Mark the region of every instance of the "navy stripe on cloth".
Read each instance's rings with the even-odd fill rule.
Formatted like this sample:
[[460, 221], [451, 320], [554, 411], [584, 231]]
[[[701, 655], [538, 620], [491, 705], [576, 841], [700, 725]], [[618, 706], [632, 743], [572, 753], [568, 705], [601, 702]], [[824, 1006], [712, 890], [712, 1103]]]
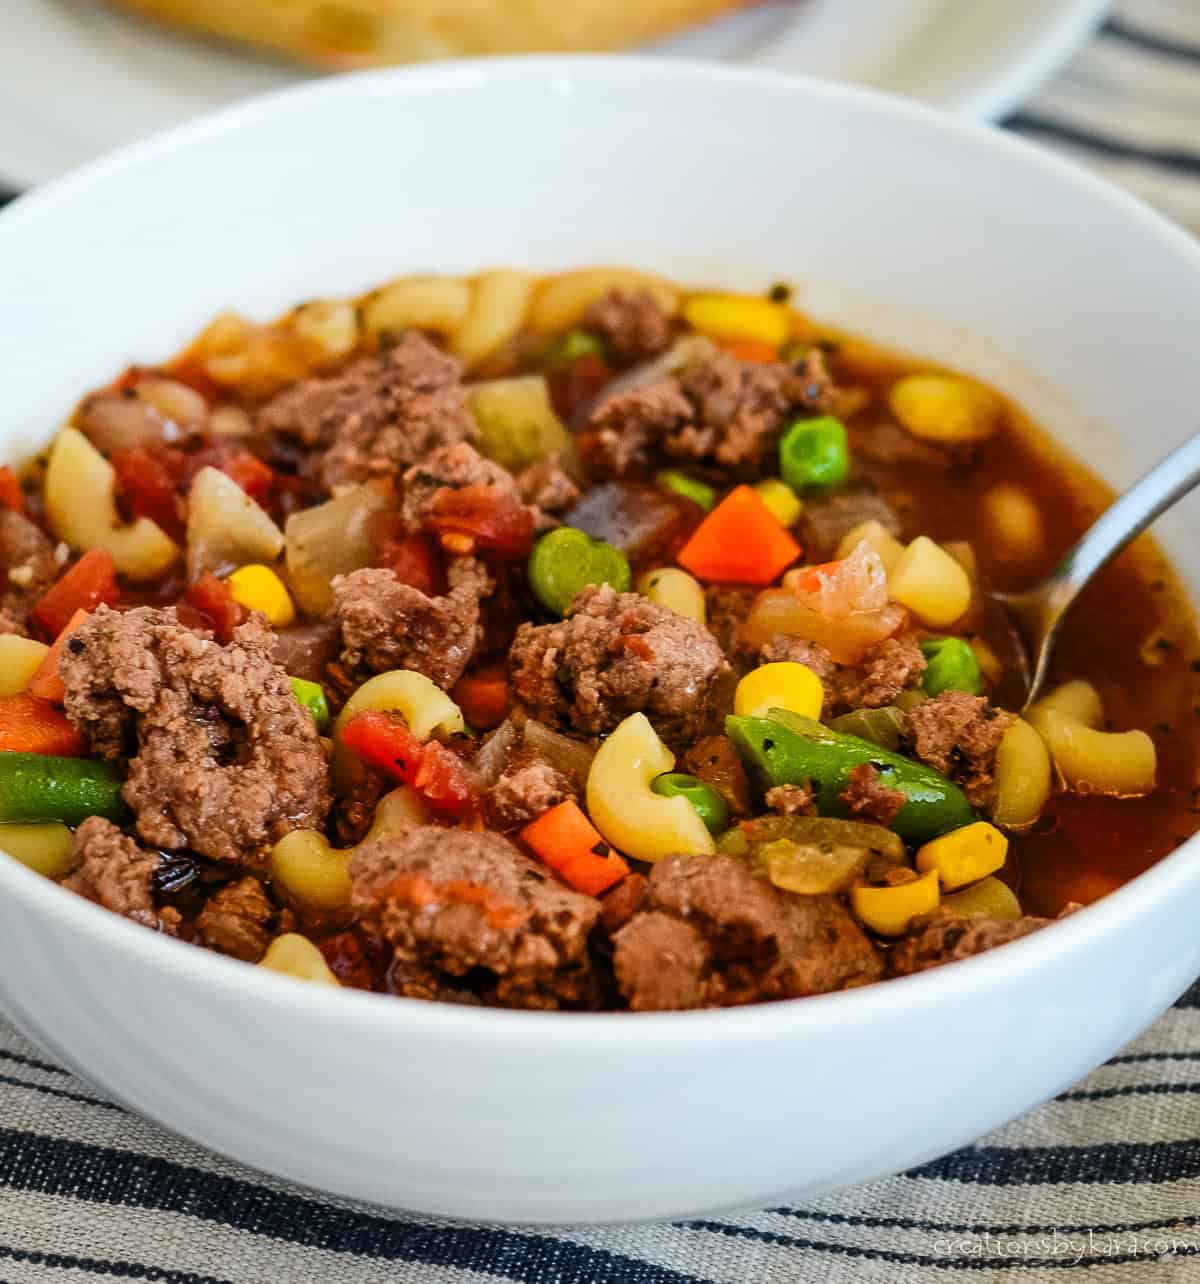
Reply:
[[1114, 17], [1106, 21], [1101, 29], [1104, 34], [1151, 52], [1190, 61], [1200, 61], [1200, 45], [1193, 45], [1164, 37], [1138, 26], [1133, 25], [1123, 18]]
[[1153, 165], [1178, 174], [1200, 178], [1200, 152], [1171, 147], [1153, 148], [1140, 146], [1038, 114], [1019, 112], [1004, 122], [1008, 128], [1022, 135], [1077, 146], [1110, 159], [1126, 160]]
[[874, 1217], [864, 1214], [838, 1214], [788, 1207], [776, 1207], [766, 1210], [772, 1214], [819, 1223], [852, 1227], [910, 1230], [938, 1233], [1008, 1236], [1035, 1236], [1057, 1232], [1064, 1235], [1095, 1234], [1123, 1234], [1200, 1226], [1200, 1215], [1183, 1216], [1117, 1223], [1013, 1223], [995, 1224], [983, 1222], [958, 1223], [900, 1217]]
[[125, 1108], [115, 1103], [86, 1094], [40, 1084], [13, 1076], [0, 1073], [0, 1084], [21, 1088], [43, 1095], [56, 1097], [124, 1114], [128, 1113]]
[[142, 1263], [118, 1260], [114, 1261], [63, 1254], [23, 1250], [0, 1244], [0, 1261], [6, 1260], [53, 1269], [70, 1270], [86, 1274], [108, 1275], [118, 1278], [157, 1282], [161, 1284], [231, 1284], [226, 1279], [149, 1265]]
[[1111, 1143], [1077, 1147], [1063, 1146], [1016, 1148], [981, 1146], [964, 1149], [909, 1171], [908, 1176], [995, 1186], [1062, 1184], [1139, 1184], [1185, 1180], [1200, 1177], [1200, 1138], [1156, 1143]]
[[[750, 1239], [779, 1247], [821, 1252], [857, 1259], [951, 1270], [1042, 1269], [1077, 1269], [1081, 1263], [1068, 1256], [1040, 1258], [1022, 1255], [1009, 1257], [991, 1256], [967, 1256], [951, 1257], [840, 1244], [784, 1235], [755, 1228], [708, 1221], [693, 1221], [685, 1224], [691, 1227], [736, 1238]], [[1104, 1255], [1102, 1261], [1106, 1265], [1160, 1260], [1159, 1251], [1151, 1246], [1143, 1251]], [[1200, 1256], [1200, 1245], [1176, 1247], [1175, 1256]]]
[[475, 1270], [533, 1284], [587, 1284], [619, 1278], [631, 1284], [697, 1284], [696, 1277], [617, 1253], [540, 1236], [496, 1228], [422, 1225], [326, 1204], [314, 1198], [286, 1194], [245, 1181], [156, 1158], [70, 1140], [46, 1137], [11, 1129], [0, 1129], [0, 1186], [116, 1206], [176, 1213], [301, 1246], [377, 1259]]

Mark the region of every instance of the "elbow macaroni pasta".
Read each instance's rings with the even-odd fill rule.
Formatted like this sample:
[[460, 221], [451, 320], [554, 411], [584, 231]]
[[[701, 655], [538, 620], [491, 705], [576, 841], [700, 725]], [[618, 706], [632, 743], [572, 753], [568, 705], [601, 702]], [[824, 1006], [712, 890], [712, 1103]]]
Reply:
[[589, 772], [586, 787], [587, 809], [594, 824], [612, 845], [637, 859], [653, 862], [675, 853], [703, 855], [715, 853], [715, 842], [694, 807], [682, 796], [665, 797], [651, 791], [651, 781], [674, 767], [674, 756], [659, 738], [645, 715], [639, 712], [625, 719], [598, 749]]

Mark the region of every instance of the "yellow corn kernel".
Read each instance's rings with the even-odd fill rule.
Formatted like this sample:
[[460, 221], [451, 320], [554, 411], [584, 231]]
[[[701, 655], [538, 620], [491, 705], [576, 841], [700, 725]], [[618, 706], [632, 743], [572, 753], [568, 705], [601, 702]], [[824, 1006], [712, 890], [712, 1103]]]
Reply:
[[880, 935], [895, 936], [903, 934], [913, 918], [936, 911], [940, 902], [939, 878], [936, 870], [931, 870], [920, 877], [910, 881], [882, 887], [860, 886], [851, 890], [851, 908], [859, 921]]
[[306, 908], [326, 912], [343, 909], [349, 905], [351, 889], [348, 867], [354, 849], [339, 851], [332, 848], [323, 834], [313, 830], [294, 830], [283, 836], [273, 847], [270, 854], [270, 874], [279, 887]]
[[319, 949], [308, 939], [296, 933], [288, 933], [277, 937], [271, 943], [258, 966], [302, 980], [337, 987], [340, 983], [330, 969]]
[[704, 591], [696, 579], [684, 570], [674, 567], [661, 567], [643, 574], [639, 579], [637, 585], [638, 592], [654, 603], [686, 618], [694, 620], [702, 624], [706, 623], [706, 600]]
[[24, 691], [30, 680], [37, 671], [49, 650], [47, 646], [39, 642], [13, 634], [1, 634], [0, 639], [0, 697], [15, 695]]
[[296, 615], [294, 606], [286, 588], [276, 573], [265, 565], [253, 564], [241, 567], [230, 575], [227, 581], [234, 599], [245, 608], [262, 612], [274, 628], [284, 628], [294, 622]]
[[1021, 558], [1032, 556], [1039, 552], [1043, 544], [1044, 530], [1041, 514], [1035, 502], [1025, 490], [1013, 484], [1005, 483], [989, 489], [982, 498], [982, 509], [985, 523], [992, 536], [992, 551], [1005, 556]]
[[904, 551], [904, 546], [877, 520], [872, 519], [859, 524], [845, 534], [837, 547], [835, 557], [838, 561], [847, 558], [860, 543], [866, 543], [869, 550], [875, 552], [879, 557], [886, 573], [890, 575], [899, 561]]
[[891, 410], [910, 434], [921, 439], [947, 445], [972, 443], [986, 439], [994, 432], [1001, 412], [1001, 402], [990, 390], [961, 376], [933, 373], [921, 373], [903, 377], [894, 384], [889, 397]]
[[971, 600], [971, 583], [962, 565], [926, 536], [919, 536], [906, 548], [895, 566], [889, 579], [889, 593], [892, 598], [915, 613], [923, 622], [933, 627], [946, 627], [961, 617], [968, 608]]
[[981, 915], [1018, 921], [1023, 915], [1017, 898], [1010, 887], [998, 878], [990, 876], [964, 889], [944, 897], [941, 902], [942, 908], [963, 916]]
[[788, 340], [790, 329], [789, 313], [786, 307], [762, 297], [725, 294], [702, 294], [688, 299], [683, 306], [683, 316], [698, 331], [720, 339], [744, 339], [758, 341], [777, 347]]
[[803, 663], [782, 661], [765, 664], [753, 670], [740, 680], [735, 691], [734, 710], [738, 716], [765, 716], [771, 708], [785, 709], [805, 717], [820, 719], [824, 701], [824, 688], [818, 675]]
[[50, 878], [60, 878], [69, 871], [73, 858], [73, 837], [66, 825], [56, 821], [29, 823], [8, 823], [0, 825], [0, 850], [36, 872]]
[[627, 717], [601, 745], [592, 762], [586, 784], [587, 811], [594, 824], [611, 844], [636, 859], [653, 862], [675, 853], [707, 855], [715, 851], [714, 840], [692, 804], [682, 796], [663, 796], [652, 792], [651, 781], [674, 767], [675, 757], [661, 741], [646, 717], [640, 712]]
[[1009, 839], [989, 822], [979, 821], [948, 833], [923, 845], [917, 852], [915, 863], [918, 870], [937, 874], [944, 889], [950, 892], [978, 881], [1004, 867]]
[[803, 503], [792, 488], [780, 479], [769, 478], [756, 483], [753, 488], [782, 526], [790, 527], [798, 520], [803, 511]]

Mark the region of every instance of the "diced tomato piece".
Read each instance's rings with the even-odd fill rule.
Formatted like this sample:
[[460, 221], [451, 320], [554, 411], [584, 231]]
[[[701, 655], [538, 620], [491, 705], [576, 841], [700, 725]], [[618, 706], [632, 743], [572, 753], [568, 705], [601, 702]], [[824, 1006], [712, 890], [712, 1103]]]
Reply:
[[168, 366], [166, 373], [170, 378], [186, 385], [207, 399], [211, 404], [215, 404], [228, 397], [228, 389], [212, 378], [206, 370], [202, 359], [191, 353], [186, 353]]
[[343, 985], [366, 990], [373, 990], [376, 985], [376, 969], [358, 936], [352, 931], [346, 931], [327, 938], [319, 947], [330, 969]]
[[236, 440], [229, 438], [213, 438], [207, 440], [201, 449], [187, 457], [185, 485], [189, 485], [199, 471], [206, 466], [214, 467], [227, 474], [252, 498], [261, 503], [270, 493], [274, 484], [275, 474], [271, 468]]
[[482, 667], [460, 679], [451, 692], [451, 696], [459, 706], [468, 724], [474, 728], [483, 730], [490, 729], [500, 724], [506, 716], [509, 699], [506, 669], [504, 663], [495, 663]]
[[[472, 542], [473, 548], [506, 559], [518, 559], [527, 556], [532, 545], [533, 529], [533, 514], [514, 497], [492, 486], [477, 484], [456, 489], [444, 488], [437, 495], [428, 524], [442, 539], [443, 546], [459, 552], [445, 537], [461, 536]], [[465, 545], [461, 551], [474, 551]]]
[[384, 712], [372, 710], [353, 715], [341, 731], [342, 744], [369, 765], [406, 784], [414, 784], [422, 763], [424, 745], [399, 718]]
[[179, 491], [184, 469], [184, 457], [180, 452], [165, 448], [156, 450], [143, 446], [133, 446], [113, 452], [109, 459], [116, 474], [119, 495], [130, 518], [145, 517], [155, 522], [173, 539], [180, 540], [185, 532], [180, 510]]
[[431, 741], [425, 745], [414, 786], [433, 809], [447, 815], [464, 816], [475, 810], [478, 803], [478, 795], [468, 770], [459, 757], [437, 741]]
[[174, 607], [179, 624], [187, 628], [195, 630], [213, 630], [213, 624], [211, 619], [188, 602], [184, 600], [175, 603]]
[[340, 734], [343, 745], [370, 766], [415, 789], [433, 809], [447, 815], [462, 816], [474, 810], [478, 803], [478, 796], [466, 765], [451, 751], [435, 740], [425, 743], [419, 740], [398, 717], [381, 711], [365, 711], [350, 718]]
[[25, 499], [19, 480], [12, 468], [6, 467], [0, 467], [0, 508], [20, 513], [25, 512]]
[[576, 359], [563, 369], [552, 376], [549, 381], [550, 398], [554, 409], [564, 420], [571, 421], [579, 409], [595, 398], [604, 387], [613, 377], [613, 369], [597, 354], [586, 354]]
[[61, 711], [48, 702], [25, 693], [0, 698], [0, 750], [68, 757], [79, 756], [84, 752], [83, 736]]
[[232, 639], [234, 630], [247, 620], [249, 612], [235, 600], [229, 586], [211, 573], [205, 573], [187, 591], [186, 602], [205, 617], [220, 642], [228, 644]]
[[400, 582], [407, 584], [432, 597], [444, 594], [446, 586], [442, 554], [429, 535], [411, 535], [406, 532], [401, 516], [397, 513], [375, 514], [371, 530], [372, 542], [376, 548], [378, 565], [391, 569]]
[[270, 493], [274, 480], [274, 475], [270, 467], [247, 450], [240, 450], [224, 462], [220, 467], [229, 476], [253, 499], [260, 502]]
[[119, 596], [114, 558], [106, 550], [94, 549], [84, 554], [42, 597], [32, 611], [32, 618], [44, 635], [52, 640], [60, 634], [77, 611], [91, 611], [101, 604], [115, 604]]

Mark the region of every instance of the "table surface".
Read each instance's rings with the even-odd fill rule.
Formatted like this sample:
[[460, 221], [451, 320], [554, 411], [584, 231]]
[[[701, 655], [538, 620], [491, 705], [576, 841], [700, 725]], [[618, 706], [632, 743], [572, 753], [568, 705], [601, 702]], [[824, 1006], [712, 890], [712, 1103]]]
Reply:
[[[1085, 1272], [1088, 1283], [1200, 1281], [1200, 984], [1138, 1041], [1075, 1088], [988, 1137], [914, 1172], [797, 1206], [655, 1226], [559, 1231], [490, 1228], [420, 1219], [317, 1195], [251, 1172], [177, 1139], [103, 1098], [0, 1023], [0, 1284], [143, 1279], [179, 1284], [274, 1284], [301, 1279], [337, 1284], [395, 1279], [428, 1284], [479, 1284], [500, 1279], [542, 1284], [845, 1284], [971, 1280], [974, 1284], [1061, 1279], [1063, 1270]], [[1200, 0], [1123, 0], [1096, 39], [1048, 89], [1005, 123], [1007, 128], [1083, 162], [1143, 197], [1197, 233], [1200, 224]]]

